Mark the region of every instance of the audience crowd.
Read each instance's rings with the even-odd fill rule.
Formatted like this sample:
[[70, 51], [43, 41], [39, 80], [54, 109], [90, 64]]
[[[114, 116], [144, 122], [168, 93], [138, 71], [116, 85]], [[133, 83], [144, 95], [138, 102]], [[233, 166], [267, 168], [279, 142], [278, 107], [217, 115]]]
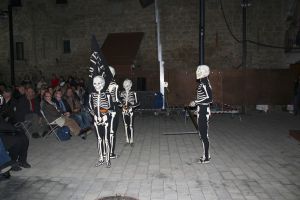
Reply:
[[[30, 135], [34, 138], [38, 138], [46, 136], [49, 131], [49, 123], [54, 123], [61, 127], [65, 126], [69, 128], [71, 136], [79, 136], [83, 139], [86, 139], [87, 133], [91, 130], [92, 124], [92, 119], [88, 111], [88, 94], [84, 79], [72, 76], [68, 76], [66, 79], [62, 76], [58, 76], [53, 73], [51, 80], [47, 82], [43, 75], [38, 82], [33, 82], [29, 76], [25, 76], [18, 86], [9, 86], [0, 82], [0, 94], [2, 101], [0, 105], [0, 146], [4, 147], [8, 153], [11, 160], [9, 162], [13, 171], [18, 171], [22, 169], [31, 167], [27, 160], [27, 153], [29, 141], [23, 128], [15, 125], [25, 122], [29, 122], [29, 129]], [[1, 175], [2, 173], [1, 167], [8, 165], [0, 163]], [[6, 172], [5, 177], [9, 177]]]

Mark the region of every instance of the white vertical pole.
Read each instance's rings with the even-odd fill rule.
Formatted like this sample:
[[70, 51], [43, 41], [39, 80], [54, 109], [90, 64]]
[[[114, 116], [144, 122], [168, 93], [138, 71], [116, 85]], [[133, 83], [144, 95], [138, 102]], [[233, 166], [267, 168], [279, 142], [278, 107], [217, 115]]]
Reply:
[[165, 100], [164, 83], [165, 83], [164, 78], [164, 62], [162, 58], [162, 49], [160, 37], [160, 20], [158, 6], [158, 0], [155, 0], [155, 12], [157, 32], [157, 42], [158, 54], [158, 58], [160, 69], [160, 91], [162, 95], [163, 101], [163, 105], [162, 109], [165, 109]]

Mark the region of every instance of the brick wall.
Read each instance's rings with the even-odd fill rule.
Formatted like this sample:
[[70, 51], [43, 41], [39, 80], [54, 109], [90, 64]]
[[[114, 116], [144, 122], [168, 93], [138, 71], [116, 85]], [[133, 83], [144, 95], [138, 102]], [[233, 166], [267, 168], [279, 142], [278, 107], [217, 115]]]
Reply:
[[[154, 4], [143, 9], [140, 5], [138, 0], [91, 0], [87, 1], [73, 0], [66, 5], [56, 5], [55, 1], [43, 0], [23, 0], [23, 7], [13, 9], [14, 27], [14, 38], [16, 42], [24, 42], [24, 51], [25, 60], [15, 62], [16, 81], [18, 82], [25, 74], [30, 74], [35, 80], [42, 74], [49, 78], [53, 72], [63, 75], [76, 73], [84, 77], [86, 76], [89, 63], [91, 34], [95, 34], [100, 44], [104, 41], [107, 34], [115, 32], [146, 32], [136, 59], [137, 64], [141, 69], [158, 71], [157, 54], [156, 29], [154, 10]], [[199, 44], [199, 0], [159, 0], [159, 4], [161, 19], [161, 37], [163, 52], [163, 57], [166, 69], [186, 69], [195, 68], [199, 60], [198, 48]], [[206, 18], [205, 57], [206, 63], [215, 69], [238, 67], [241, 63], [242, 46], [232, 38], [227, 29], [220, 7], [220, 0], [206, 0]], [[269, 0], [267, 1], [252, 1], [252, 5], [247, 11], [248, 38], [255, 41], [281, 46], [284, 44], [284, 34], [286, 29], [284, 0]], [[247, 68], [287, 68], [284, 59], [284, 51], [280, 49], [271, 49], [248, 44]], [[10, 82], [10, 67], [8, 27], [8, 19], [0, 19], [0, 79]], [[240, 39], [242, 34], [242, 11], [239, 0], [222, 0], [224, 11], [234, 35]], [[71, 48], [71, 54], [63, 54], [63, 40], [70, 40]], [[1, 2], [0, 9], [5, 9], [5, 3]]]

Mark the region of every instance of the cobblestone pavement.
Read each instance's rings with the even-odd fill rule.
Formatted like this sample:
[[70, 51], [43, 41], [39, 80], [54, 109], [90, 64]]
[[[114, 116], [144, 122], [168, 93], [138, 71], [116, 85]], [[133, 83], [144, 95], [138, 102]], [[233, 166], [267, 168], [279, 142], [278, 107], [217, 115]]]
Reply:
[[262, 113], [254, 112], [242, 116], [242, 120], [228, 115], [213, 115], [210, 125], [211, 156], [213, 160], [208, 164], [200, 164], [196, 162], [202, 153], [202, 145], [197, 134], [180, 134], [180, 132], [191, 132], [195, 131], [190, 120], [185, 121], [180, 113], [168, 115], [138, 114], [135, 119], [135, 143], [134, 147], [124, 145], [125, 137], [122, 123], [118, 130], [116, 151], [120, 156], [112, 161], [112, 168], [100, 167], [94, 167], [97, 160], [96, 139], [94, 134], [90, 135], [85, 142], [77, 136], [66, 142], [58, 142], [53, 136], [46, 139], [32, 139], [30, 143], [29, 156], [28, 160], [32, 168], [12, 173], [11, 179], [0, 182], [0, 200], [94, 200], [105, 196], [124, 195], [136, 198], [140, 200], [227, 200], [231, 199], [250, 200], [268, 200], [272, 199], [293, 200], [300, 200], [300, 150], [299, 142], [289, 136], [289, 129], [300, 129], [300, 117], [281, 112]]

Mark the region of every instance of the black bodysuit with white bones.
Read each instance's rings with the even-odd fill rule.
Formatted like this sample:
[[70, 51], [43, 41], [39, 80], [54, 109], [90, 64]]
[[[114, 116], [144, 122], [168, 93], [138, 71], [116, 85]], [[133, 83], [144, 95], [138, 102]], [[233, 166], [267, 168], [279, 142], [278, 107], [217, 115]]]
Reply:
[[94, 117], [94, 125], [96, 130], [98, 142], [98, 150], [99, 158], [97, 163], [96, 166], [102, 165], [104, 162], [104, 158], [105, 156], [105, 161], [108, 168], [111, 165], [110, 160], [110, 156], [109, 156], [111, 147], [110, 138], [110, 136], [111, 110], [112, 100], [110, 94], [107, 92], [102, 92], [100, 93], [94, 92], [89, 95], [89, 108], [91, 113]]
[[210, 107], [210, 103], [212, 103], [212, 91], [210, 83], [207, 76], [206, 78], [199, 79], [199, 85], [197, 89], [197, 100], [196, 98], [195, 103], [197, 106], [197, 118], [199, 135], [201, 138], [204, 152], [203, 153], [203, 160], [210, 160], [209, 147], [208, 127], [209, 119], [211, 114]]
[[138, 104], [136, 92], [134, 92], [130, 90], [127, 93], [125, 89], [125, 91], [122, 91], [120, 95], [120, 100], [122, 104], [122, 112], [124, 125], [125, 129], [126, 143], [134, 144], [133, 143], [134, 131], [133, 122], [133, 118], [134, 112], [133, 114], [133, 109], [138, 106]]
[[118, 103], [119, 105], [118, 89], [119, 87], [115, 81], [116, 80], [112, 80], [109, 85], [107, 91], [110, 95], [112, 100], [111, 110], [111, 114], [110, 131], [110, 140], [111, 144], [110, 155], [113, 159], [114, 158], [116, 157], [115, 152], [116, 140], [116, 136], [119, 120], [119, 112]]

